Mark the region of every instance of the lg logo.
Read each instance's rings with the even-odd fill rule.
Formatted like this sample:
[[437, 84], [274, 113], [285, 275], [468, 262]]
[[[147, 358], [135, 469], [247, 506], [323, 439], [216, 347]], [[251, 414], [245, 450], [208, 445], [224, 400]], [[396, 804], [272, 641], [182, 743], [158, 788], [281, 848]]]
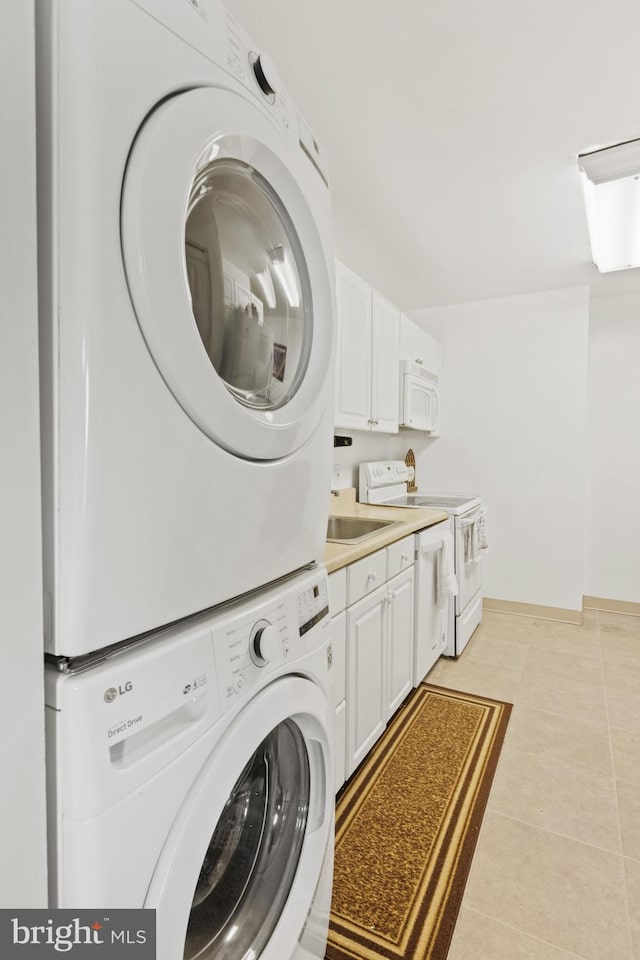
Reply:
[[114, 702], [118, 695], [123, 695], [131, 691], [133, 686], [132, 682], [129, 681], [124, 684], [117, 687], [111, 687], [106, 690], [104, 694], [104, 698], [105, 702], [110, 703]]

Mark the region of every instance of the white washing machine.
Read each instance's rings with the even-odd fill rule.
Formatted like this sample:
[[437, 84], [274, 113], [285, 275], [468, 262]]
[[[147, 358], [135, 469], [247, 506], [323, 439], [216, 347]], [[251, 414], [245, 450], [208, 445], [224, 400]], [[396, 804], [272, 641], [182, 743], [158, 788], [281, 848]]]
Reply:
[[324, 154], [278, 81], [272, 66], [216, 0], [36, 0], [39, 217], [46, 648], [51, 655], [79, 656], [154, 629], [240, 595], [322, 559], [331, 468], [331, 378], [333, 334], [329, 192]]
[[203, 955], [221, 960], [323, 958], [330, 907], [333, 860], [333, 717], [329, 689], [331, 656], [326, 573], [319, 570], [299, 575], [278, 586], [226, 606], [112, 655], [85, 672], [66, 675], [49, 663], [46, 670], [50, 873], [50, 906], [68, 908], [154, 908], [157, 912], [158, 960], [192, 960]]

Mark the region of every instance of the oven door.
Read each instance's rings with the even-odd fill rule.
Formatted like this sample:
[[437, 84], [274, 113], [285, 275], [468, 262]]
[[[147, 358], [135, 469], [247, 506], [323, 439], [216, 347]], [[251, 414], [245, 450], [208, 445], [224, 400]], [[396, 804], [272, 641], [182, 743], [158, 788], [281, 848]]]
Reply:
[[402, 422], [405, 427], [432, 433], [436, 430], [439, 404], [438, 389], [436, 385], [421, 377], [405, 374], [403, 378], [402, 417]]

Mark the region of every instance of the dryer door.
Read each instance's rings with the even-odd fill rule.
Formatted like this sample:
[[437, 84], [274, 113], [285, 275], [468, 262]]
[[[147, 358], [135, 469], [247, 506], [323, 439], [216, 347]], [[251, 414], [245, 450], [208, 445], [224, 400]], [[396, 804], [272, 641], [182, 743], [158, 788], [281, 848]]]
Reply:
[[333, 834], [332, 762], [326, 727], [330, 710], [322, 690], [306, 679], [289, 677], [272, 684], [241, 713], [210, 756], [174, 824], [153, 877], [145, 906], [157, 908], [158, 960], [193, 959], [204, 956], [224, 960], [242, 960], [247, 957], [278, 960], [292, 956], [303, 933]]
[[312, 435], [326, 407], [333, 329], [332, 290], [327, 261], [315, 214], [294, 169], [304, 159], [296, 144], [253, 103], [228, 89], [206, 88], [180, 93], [157, 108], [143, 125], [133, 146], [124, 179], [121, 224], [124, 264], [134, 308], [146, 343], [164, 380], [189, 416], [211, 440], [245, 459], [270, 460], [289, 456]]

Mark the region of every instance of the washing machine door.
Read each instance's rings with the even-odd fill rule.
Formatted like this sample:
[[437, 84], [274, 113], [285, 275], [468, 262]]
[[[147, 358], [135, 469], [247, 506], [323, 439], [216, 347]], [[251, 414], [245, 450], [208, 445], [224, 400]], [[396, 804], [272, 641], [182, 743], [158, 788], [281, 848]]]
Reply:
[[208, 87], [178, 94], [158, 107], [144, 123], [132, 147], [123, 184], [121, 227], [124, 263], [132, 301], [144, 339], [165, 382], [185, 411], [209, 438], [235, 455], [252, 460], [276, 460], [295, 452], [315, 430], [328, 402], [327, 378], [331, 361], [333, 316], [329, 267], [312, 201], [300, 181], [302, 151], [258, 106], [235, 91]]
[[145, 905], [157, 909], [158, 960], [195, 960], [200, 957], [210, 960], [282, 960], [292, 958], [302, 935], [324, 867], [328, 845], [333, 842], [333, 795], [330, 772], [332, 764], [327, 726], [330, 710], [326, 697], [314, 683], [296, 676], [274, 682], [238, 716], [220, 743], [215, 747], [174, 823], [155, 872]]

